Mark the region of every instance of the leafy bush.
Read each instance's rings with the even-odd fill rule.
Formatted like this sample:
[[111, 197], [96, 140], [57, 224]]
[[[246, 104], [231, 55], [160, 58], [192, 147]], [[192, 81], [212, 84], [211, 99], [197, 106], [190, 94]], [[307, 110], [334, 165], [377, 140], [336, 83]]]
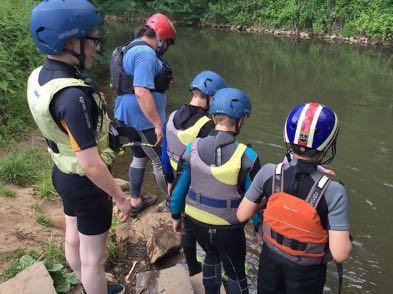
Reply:
[[13, 277], [26, 268], [33, 264], [32, 259], [33, 261], [37, 259], [38, 259], [38, 254], [35, 252], [33, 252], [19, 251], [14, 258], [9, 266], [2, 271], [1, 277], [2, 281], [5, 281]]
[[11, 278], [36, 262], [42, 261], [45, 265], [53, 280], [56, 292], [61, 293], [65, 293], [70, 292], [72, 286], [80, 283], [75, 274], [71, 272], [67, 266], [63, 266], [66, 264], [64, 253], [64, 248], [60, 245], [55, 244], [53, 240], [48, 240], [43, 249], [43, 254], [39, 257], [38, 253], [34, 252], [28, 252], [22, 251], [18, 253], [7, 268], [3, 272], [1, 276], [3, 281]]
[[0, 160], [0, 179], [7, 183], [11, 183], [22, 186], [28, 186], [36, 183], [43, 178], [49, 174], [52, 165], [49, 159], [42, 155], [38, 148], [28, 148], [27, 149], [15, 150], [7, 156]]
[[371, 1], [355, 0], [329, 0], [325, 1], [319, 0], [300, 1], [292, 0], [267, 0], [263, 1], [257, 0], [218, 0], [214, 1], [204, 0], [200, 1], [182, 0], [147, 0], [143, 1], [131, 0], [125, 0], [111, 1], [100, 0], [95, 1], [105, 14], [126, 15], [137, 17], [145, 17], [157, 12], [165, 13], [179, 23], [186, 24], [201, 24], [216, 23], [246, 25], [257, 25], [298, 30], [309, 30], [315, 33], [342, 33], [349, 36], [365, 36], [388, 40], [393, 38], [393, 6], [390, 0], [375, 0]]
[[30, 72], [42, 62], [43, 56], [39, 54], [30, 35], [29, 24], [29, 18], [31, 10], [38, 1], [30, 0], [2, 0], [0, 3], [0, 145], [10, 145], [13, 139], [17, 138], [22, 134], [36, 127], [30, 114], [26, 99], [26, 82]]

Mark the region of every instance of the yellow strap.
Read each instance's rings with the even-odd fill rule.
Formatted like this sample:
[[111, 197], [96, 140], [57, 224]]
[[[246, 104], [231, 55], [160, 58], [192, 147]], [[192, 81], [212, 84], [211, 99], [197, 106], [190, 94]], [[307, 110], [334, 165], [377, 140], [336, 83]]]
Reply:
[[219, 181], [228, 185], [236, 185], [238, 182], [238, 175], [241, 165], [241, 159], [247, 147], [245, 144], [239, 143], [235, 151], [230, 159], [224, 164], [220, 166], [216, 167], [211, 167], [211, 171], [214, 177]]
[[181, 131], [178, 132], [178, 137], [182, 144], [186, 146], [194, 140], [198, 135], [198, 134], [203, 126], [211, 119], [206, 116], [203, 116], [191, 127], [185, 130]]
[[223, 219], [212, 214], [202, 210], [194, 207], [190, 205], [186, 204], [185, 209], [185, 213], [191, 217], [201, 222], [214, 225], [230, 225], [230, 223]]

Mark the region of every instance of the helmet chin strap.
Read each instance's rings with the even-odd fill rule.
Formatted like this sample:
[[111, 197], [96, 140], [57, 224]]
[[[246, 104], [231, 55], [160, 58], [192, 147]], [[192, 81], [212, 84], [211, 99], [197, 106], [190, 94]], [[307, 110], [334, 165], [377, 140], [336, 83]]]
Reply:
[[[319, 164], [321, 165], [328, 164], [332, 162], [336, 154], [336, 139], [332, 144], [326, 151], [324, 154], [324, 156], [320, 159]], [[331, 156], [327, 159], [322, 162], [322, 161], [326, 155], [326, 154], [329, 150], [330, 148], [331, 150]]]
[[68, 49], [64, 48], [63, 51], [73, 56], [79, 60], [79, 63], [78, 68], [82, 70], [86, 69], [85, 68], [85, 56], [84, 52], [85, 44], [85, 38], [80, 38], [80, 52], [83, 52], [81, 53], [76, 53], [75, 51]]

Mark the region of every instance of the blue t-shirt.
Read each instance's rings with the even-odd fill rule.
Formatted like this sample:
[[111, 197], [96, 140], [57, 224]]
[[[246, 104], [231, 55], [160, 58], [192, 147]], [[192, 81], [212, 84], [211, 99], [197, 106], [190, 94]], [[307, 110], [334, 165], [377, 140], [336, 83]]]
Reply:
[[[154, 50], [150, 47], [146, 45], [140, 45], [130, 49], [124, 54], [123, 61], [123, 65], [124, 71], [128, 74], [133, 74], [134, 78], [133, 82], [133, 86], [144, 87], [153, 90], [154, 88], [154, 78], [160, 71], [162, 67], [162, 62], [158, 59]], [[146, 130], [154, 127], [154, 125], [146, 118], [141, 109], [134, 94], [125, 94], [117, 97], [115, 105], [114, 114], [116, 119], [125, 123], [127, 126], [132, 127], [140, 131]], [[157, 111], [161, 118], [163, 125], [165, 122], [166, 94], [159, 92], [151, 92], [153, 96]], [[141, 41], [143, 39], [136, 39], [132, 42]]]

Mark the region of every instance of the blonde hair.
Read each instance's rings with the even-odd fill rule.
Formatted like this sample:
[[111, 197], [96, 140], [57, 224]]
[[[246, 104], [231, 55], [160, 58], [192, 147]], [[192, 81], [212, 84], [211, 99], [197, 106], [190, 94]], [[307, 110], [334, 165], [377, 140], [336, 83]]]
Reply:
[[229, 127], [236, 127], [237, 122], [235, 121], [237, 120], [227, 115], [223, 114], [215, 114], [213, 115], [213, 119], [215, 123], [216, 124], [220, 124]]
[[192, 90], [192, 95], [195, 97], [197, 97], [201, 99], [205, 99], [206, 97], [206, 95], [204, 94], [199, 90], [195, 88], [195, 89]]

